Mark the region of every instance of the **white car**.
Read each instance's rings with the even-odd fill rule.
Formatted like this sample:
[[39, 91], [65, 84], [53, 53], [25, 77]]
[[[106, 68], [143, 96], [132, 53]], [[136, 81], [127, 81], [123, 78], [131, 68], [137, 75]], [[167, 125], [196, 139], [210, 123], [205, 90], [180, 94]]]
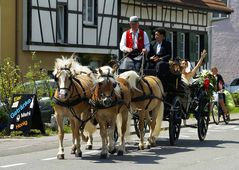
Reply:
[[230, 84], [231, 85], [225, 85], [225, 90], [226, 88], [229, 92], [234, 93], [239, 93], [239, 78], [237, 78], [233, 80]]

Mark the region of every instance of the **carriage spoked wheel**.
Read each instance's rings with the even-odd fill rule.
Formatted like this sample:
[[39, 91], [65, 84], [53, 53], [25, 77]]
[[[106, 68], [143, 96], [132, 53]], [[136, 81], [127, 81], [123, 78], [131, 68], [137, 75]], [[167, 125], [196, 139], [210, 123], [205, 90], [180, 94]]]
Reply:
[[213, 102], [212, 105], [211, 112], [213, 120], [216, 125], [218, 125], [220, 121], [220, 117], [219, 108], [217, 102]]
[[[137, 112], [135, 113], [133, 113], [133, 118], [135, 131], [137, 136], [138, 136], [139, 139], [140, 137], [139, 122], [139, 117]], [[144, 127], [143, 136], [144, 138], [147, 128], [147, 122], [148, 121], [144, 120]]]
[[179, 137], [181, 126], [181, 109], [180, 109], [181, 107], [179, 97], [175, 97], [173, 101], [173, 106], [172, 104], [171, 110], [169, 116], [169, 133], [170, 145], [174, 146]]
[[204, 141], [205, 138], [207, 133], [209, 121], [209, 118], [210, 102], [208, 101], [207, 100], [205, 104], [205, 102], [201, 102], [201, 107], [199, 107], [198, 120], [197, 124], [198, 128], [198, 136], [200, 141]]

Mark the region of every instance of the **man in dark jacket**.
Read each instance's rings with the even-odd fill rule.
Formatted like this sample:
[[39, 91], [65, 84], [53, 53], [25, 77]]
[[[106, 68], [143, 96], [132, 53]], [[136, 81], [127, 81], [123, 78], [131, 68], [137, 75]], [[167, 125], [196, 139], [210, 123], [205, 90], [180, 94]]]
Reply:
[[165, 81], [164, 80], [167, 76], [169, 72], [169, 60], [170, 60], [172, 56], [172, 52], [171, 43], [165, 40], [166, 34], [165, 30], [163, 29], [159, 29], [159, 28], [155, 30], [155, 40], [151, 42], [150, 49], [149, 57], [150, 63], [150, 68], [155, 68], [158, 76], [162, 81], [164, 85]]

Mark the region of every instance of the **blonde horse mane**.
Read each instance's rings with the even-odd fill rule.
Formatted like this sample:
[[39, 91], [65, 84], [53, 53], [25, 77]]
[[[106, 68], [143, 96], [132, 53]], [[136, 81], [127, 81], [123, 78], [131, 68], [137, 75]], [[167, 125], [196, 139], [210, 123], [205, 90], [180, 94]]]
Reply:
[[119, 84], [117, 80], [117, 75], [115, 74], [115, 70], [113, 69], [109, 66], [103, 66], [101, 67], [97, 69], [96, 68], [97, 74], [97, 79], [96, 83], [98, 83], [103, 81], [108, 77], [102, 77], [102, 75], [107, 75], [112, 76], [107, 78], [113, 83], [116, 83], [116, 87], [114, 89], [116, 95], [119, 96], [120, 96], [121, 92], [121, 90]]
[[127, 71], [125, 72], [120, 74], [119, 77], [120, 78], [126, 79], [127, 80], [129, 84], [131, 89], [134, 89], [139, 92], [143, 92], [137, 88], [137, 82], [142, 78], [134, 71]]
[[73, 59], [71, 58], [69, 58], [62, 56], [62, 58], [57, 58], [55, 62], [53, 74], [55, 76], [59, 70], [63, 69], [61, 68], [66, 68], [70, 69], [72, 65]]

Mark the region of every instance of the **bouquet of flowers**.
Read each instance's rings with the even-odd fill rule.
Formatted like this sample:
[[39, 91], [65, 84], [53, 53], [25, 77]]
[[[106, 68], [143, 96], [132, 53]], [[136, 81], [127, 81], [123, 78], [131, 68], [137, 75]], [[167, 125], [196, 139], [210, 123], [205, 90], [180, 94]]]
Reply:
[[199, 74], [199, 83], [201, 87], [205, 87], [204, 88], [207, 92], [209, 97], [211, 98], [213, 96], [213, 92], [217, 91], [216, 90], [216, 80], [214, 76], [210, 70], [202, 70]]

